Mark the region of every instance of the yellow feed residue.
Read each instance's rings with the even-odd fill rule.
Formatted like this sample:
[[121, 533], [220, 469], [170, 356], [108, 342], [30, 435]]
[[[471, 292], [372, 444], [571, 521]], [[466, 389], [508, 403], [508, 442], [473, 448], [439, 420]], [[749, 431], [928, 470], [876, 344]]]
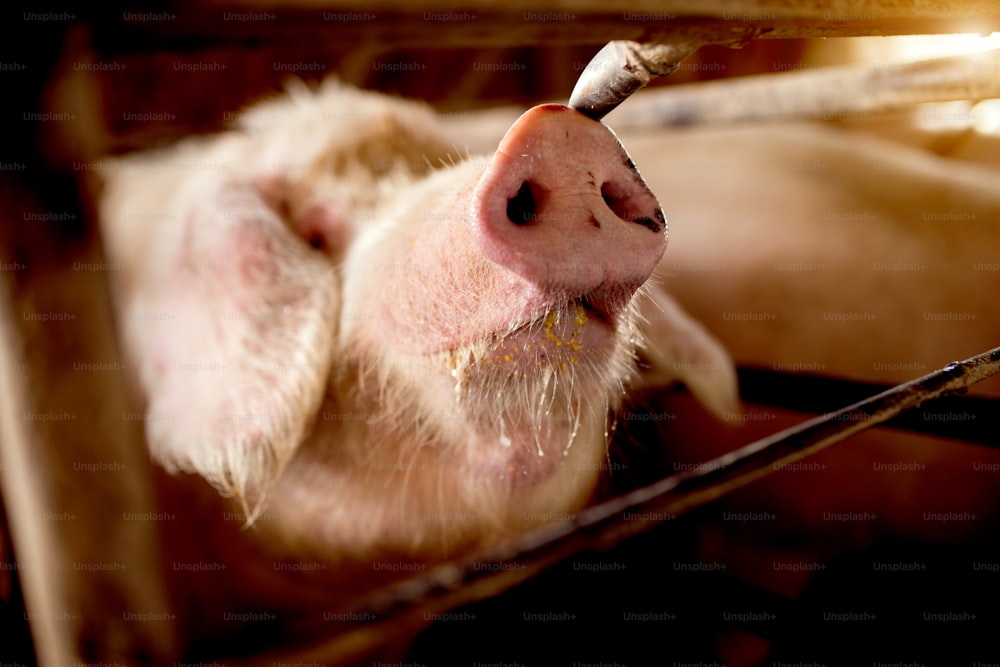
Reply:
[[[565, 347], [574, 352], [581, 350], [583, 345], [579, 338], [582, 331], [588, 320], [585, 308], [580, 304], [576, 304], [574, 310], [574, 322], [575, 328], [567, 337], [561, 337], [555, 332], [555, 328], [559, 322], [560, 316], [559, 311], [551, 311], [547, 313], [543, 321], [543, 334], [546, 340], [558, 347]], [[457, 379], [460, 387], [465, 369], [476, 361], [470, 352], [469, 359], [463, 359], [453, 351], [447, 359], [447, 366], [453, 377]], [[510, 363], [516, 361], [517, 354], [509, 352], [504, 354], [502, 358], [503, 362]], [[545, 366], [549, 363], [546, 357], [538, 360], [538, 366]], [[579, 362], [575, 355], [569, 358], [569, 363], [576, 366]], [[530, 352], [533, 347], [530, 343], [524, 346], [523, 351]], [[478, 363], [489, 364], [490, 360], [486, 357]], [[563, 362], [560, 366], [561, 370], [567, 370], [567, 364]]]
[[[543, 322], [543, 329], [546, 339], [558, 347], [567, 346], [573, 351], [578, 351], [582, 348], [582, 344], [578, 338], [587, 322], [588, 318], [584, 307], [579, 303], [575, 305], [575, 316], [574, 318], [575, 330], [570, 333], [568, 337], [561, 338], [553, 331], [559, 319], [558, 313], [554, 312], [548, 312]], [[577, 357], [573, 356], [569, 360], [574, 365], [578, 363]], [[565, 370], [566, 366], [562, 363], [562, 369]]]

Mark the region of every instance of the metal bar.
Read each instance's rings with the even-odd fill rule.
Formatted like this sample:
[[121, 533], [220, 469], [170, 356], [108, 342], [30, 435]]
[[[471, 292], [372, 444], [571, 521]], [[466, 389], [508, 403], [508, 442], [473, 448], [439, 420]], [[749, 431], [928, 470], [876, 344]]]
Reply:
[[[790, 373], [755, 367], [740, 367], [738, 373], [741, 399], [746, 403], [776, 407], [809, 414], [821, 414], [830, 412], [845, 404], [851, 404], [891, 389], [890, 385], [831, 376], [805, 373]], [[885, 422], [883, 426], [997, 448], [1000, 447], [1000, 396], [984, 395], [957, 395], [939, 398], [917, 410], [909, 410]]]
[[659, 90], [644, 91], [608, 115], [608, 122], [617, 128], [640, 128], [661, 126], [735, 122], [776, 121], [810, 117], [829, 119], [866, 117], [881, 111], [897, 109], [918, 103], [984, 99], [1000, 96], [1000, 49], [983, 53], [894, 64], [836, 67], [779, 73], [673, 86]]

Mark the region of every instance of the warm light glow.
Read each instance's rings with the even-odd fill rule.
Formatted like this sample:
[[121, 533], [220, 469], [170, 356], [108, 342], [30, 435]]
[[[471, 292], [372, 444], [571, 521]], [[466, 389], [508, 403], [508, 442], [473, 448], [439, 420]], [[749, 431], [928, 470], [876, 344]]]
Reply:
[[921, 129], [938, 132], [958, 132], [972, 130], [982, 134], [1000, 135], [1000, 99], [987, 99], [977, 103], [969, 101], [959, 101], [940, 103], [931, 103], [920, 105], [916, 120]]
[[951, 102], [931, 103], [919, 105], [916, 119], [918, 127], [927, 131], [940, 132], [961, 132], [969, 129], [972, 125], [971, 102], [967, 101], [955, 101]]
[[[1000, 49], [1000, 33], [996, 32], [988, 35], [968, 34], [906, 36], [892, 38], [884, 52], [893, 62], [938, 58], [983, 52]], [[981, 133], [1000, 134], [1000, 100], [990, 99], [978, 103], [963, 101], [922, 105], [922, 109], [918, 116], [919, 127], [933, 131], [959, 131], [971, 129]]]
[[973, 107], [971, 112], [973, 127], [976, 131], [985, 134], [989, 134], [1000, 135], [1000, 99], [988, 99], [980, 102]]
[[891, 59], [895, 61], [919, 60], [982, 52], [1000, 48], [1000, 33], [995, 32], [989, 35], [966, 34], [923, 35], [891, 37]]

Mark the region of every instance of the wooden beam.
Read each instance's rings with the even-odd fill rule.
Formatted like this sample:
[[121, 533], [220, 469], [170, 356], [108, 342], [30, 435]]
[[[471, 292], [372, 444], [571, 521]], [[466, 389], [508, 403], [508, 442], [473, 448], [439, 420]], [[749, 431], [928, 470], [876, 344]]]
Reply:
[[719, 44], [765, 38], [826, 37], [1000, 31], [1000, 5], [986, 0], [871, 1], [817, 0], [799, 3], [777, 0], [663, 0], [653, 8], [641, 0], [563, 2], [505, 1], [500, 8], [489, 0], [466, 2], [439, 0], [418, 5], [406, 0], [373, 3], [362, 0], [342, 0], [338, 2], [248, 2], [167, 2], [161, 11], [133, 8], [128, 3], [108, 9], [97, 9], [85, 17], [95, 26], [96, 41], [104, 53], [184, 48], [207, 44], [254, 45], [262, 41], [300, 44], [327, 41], [353, 45], [377, 43], [399, 47], [479, 46], [492, 47], [561, 44], [600, 44], [613, 40], [644, 41], [693, 29], [715, 35]]

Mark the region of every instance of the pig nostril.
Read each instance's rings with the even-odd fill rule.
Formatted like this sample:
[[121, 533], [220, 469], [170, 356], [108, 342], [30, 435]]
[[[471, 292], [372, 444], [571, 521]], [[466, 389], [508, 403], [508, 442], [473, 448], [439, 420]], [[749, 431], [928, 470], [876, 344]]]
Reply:
[[661, 232], [665, 225], [665, 220], [661, 210], [657, 209], [652, 218], [641, 214], [627, 196], [621, 194], [615, 186], [608, 182], [601, 185], [601, 194], [605, 203], [612, 212], [621, 219], [641, 225], [655, 232]]
[[607, 184], [601, 186], [601, 194], [604, 201], [607, 206], [614, 211], [618, 201], [617, 199], [608, 194], [608, 189]]
[[515, 225], [525, 225], [533, 222], [535, 218], [537, 205], [535, 196], [529, 183], [525, 181], [514, 196], [509, 199], [507, 205], [507, 216]]
[[605, 203], [615, 214], [624, 219], [628, 219], [627, 217], [628, 211], [623, 198], [619, 196], [614, 187], [609, 183], [604, 183], [601, 187], [601, 194]]
[[325, 249], [326, 241], [324, 237], [318, 232], [313, 232], [306, 237], [306, 240], [311, 247], [318, 250], [322, 250]]

